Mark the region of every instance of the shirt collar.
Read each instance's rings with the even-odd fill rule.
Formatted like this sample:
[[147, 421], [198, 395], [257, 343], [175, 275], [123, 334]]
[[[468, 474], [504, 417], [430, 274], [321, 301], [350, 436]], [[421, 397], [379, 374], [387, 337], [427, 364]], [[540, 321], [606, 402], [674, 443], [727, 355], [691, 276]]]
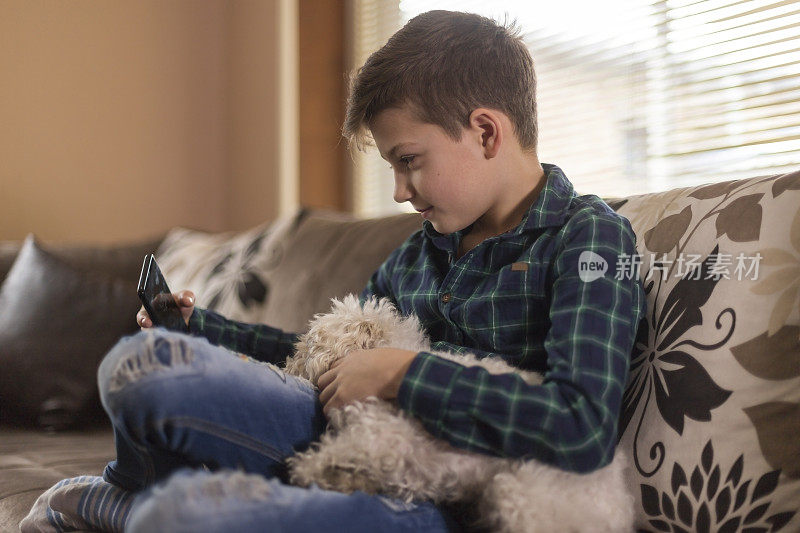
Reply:
[[[568, 207], [576, 194], [573, 186], [559, 167], [552, 164], [542, 163], [546, 179], [546, 183], [536, 200], [527, 211], [519, 225], [508, 234], [520, 234], [524, 232], [542, 228], [563, 225]], [[469, 230], [471, 226], [450, 234], [441, 234], [434, 229], [430, 221], [424, 221], [423, 228], [425, 234], [437, 248], [447, 251], [455, 250], [463, 235]]]
[[563, 225], [567, 215], [567, 210], [576, 194], [573, 186], [559, 167], [552, 164], [542, 163], [546, 178], [546, 183], [538, 197], [526, 214], [520, 224], [513, 232], [518, 233], [523, 231]]

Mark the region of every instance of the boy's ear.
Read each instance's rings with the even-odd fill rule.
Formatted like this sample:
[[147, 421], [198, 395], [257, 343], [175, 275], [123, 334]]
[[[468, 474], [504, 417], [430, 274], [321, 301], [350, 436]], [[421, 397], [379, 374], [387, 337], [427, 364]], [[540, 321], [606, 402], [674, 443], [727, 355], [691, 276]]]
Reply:
[[483, 108], [476, 108], [470, 115], [470, 127], [475, 131], [478, 136], [486, 158], [490, 159], [496, 156], [504, 139], [504, 132], [500, 117], [495, 110]]

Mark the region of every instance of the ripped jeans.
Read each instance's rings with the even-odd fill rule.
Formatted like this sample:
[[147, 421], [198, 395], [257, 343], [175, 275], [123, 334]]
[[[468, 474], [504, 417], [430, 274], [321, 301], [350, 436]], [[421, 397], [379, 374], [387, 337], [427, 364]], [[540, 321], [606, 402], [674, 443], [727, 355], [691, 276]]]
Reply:
[[120, 340], [102, 362], [98, 375], [101, 399], [114, 427], [117, 458], [108, 464], [102, 476], [110, 483], [138, 493], [125, 531], [224, 531], [228, 533], [259, 531], [419, 531], [443, 532], [458, 529], [450, 514], [429, 503], [408, 503], [363, 493], [344, 494], [315, 488], [299, 488], [285, 483], [287, 457], [309, 446], [325, 430], [326, 422], [314, 387], [265, 363], [259, 363], [198, 338], [155, 328]]

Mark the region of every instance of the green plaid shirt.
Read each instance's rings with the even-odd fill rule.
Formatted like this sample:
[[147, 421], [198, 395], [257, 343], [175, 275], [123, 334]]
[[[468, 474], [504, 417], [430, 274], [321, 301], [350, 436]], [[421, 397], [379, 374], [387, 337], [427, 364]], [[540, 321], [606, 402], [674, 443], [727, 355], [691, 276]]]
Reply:
[[258, 360], [278, 365], [284, 364], [286, 358], [293, 353], [298, 334], [285, 332], [264, 324], [250, 324], [233, 321], [213, 311], [196, 307], [189, 321], [189, 329], [191, 334], [204, 337], [213, 344], [223, 346], [235, 352], [244, 354]]
[[[369, 282], [361, 297], [389, 297], [403, 314], [416, 314], [432, 340], [432, 349], [498, 356], [515, 366], [544, 374], [544, 384], [533, 387], [514, 374], [493, 375], [478, 367], [467, 368], [424, 351], [416, 356], [403, 380], [398, 397], [399, 406], [419, 419], [429, 432], [461, 448], [502, 457], [534, 458], [570, 471], [587, 472], [611, 462], [616, 441], [618, 418], [637, 326], [645, 311], [645, 297], [638, 276], [614, 275], [618, 256], [635, 254], [635, 236], [628, 221], [594, 195], [578, 196], [561, 170], [554, 165], [543, 165], [548, 179], [544, 188], [517, 228], [486, 240], [456, 260], [456, 251], [466, 229], [449, 235], [438, 234], [428, 222], [390, 255]], [[200, 311], [189, 326], [213, 342], [277, 363], [290, 353], [294, 336], [265, 326], [234, 325], [214, 313]], [[591, 264], [598, 268], [605, 262], [606, 272], [588, 270]]]
[[[597, 196], [578, 196], [561, 170], [554, 165], [544, 165], [548, 182], [517, 228], [484, 241], [459, 259], [455, 259], [461, 237], [468, 229], [448, 235], [438, 234], [428, 222], [391, 255], [370, 281], [362, 296], [375, 295], [390, 298], [404, 314], [416, 313], [433, 341], [432, 349], [499, 356], [514, 366], [543, 373], [544, 384], [532, 387], [515, 375], [492, 375], [479, 367], [467, 368], [429, 353], [419, 353], [403, 380], [397, 403], [418, 418], [432, 434], [458, 447], [504, 457], [531, 457], [571, 471], [587, 472], [609, 463], [617, 440], [618, 418], [637, 326], [645, 311], [645, 298], [638, 276], [616, 276], [614, 271], [621, 254], [635, 255], [635, 236], [627, 219], [615, 213]], [[591, 281], [591, 271], [579, 272], [580, 260], [608, 265], [605, 274]]]

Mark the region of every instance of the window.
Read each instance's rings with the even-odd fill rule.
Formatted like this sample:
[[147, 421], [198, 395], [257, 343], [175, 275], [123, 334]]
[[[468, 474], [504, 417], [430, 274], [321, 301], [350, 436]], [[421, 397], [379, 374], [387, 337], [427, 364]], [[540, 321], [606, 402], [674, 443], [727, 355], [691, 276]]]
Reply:
[[[447, 0], [353, 0], [353, 65], [359, 65], [395, 31], [416, 14], [435, 8], [474, 12], [499, 20], [516, 20], [531, 51], [537, 73], [540, 141], [539, 160], [561, 165], [579, 192], [618, 197], [689, 185], [797, 170], [800, 165], [800, 0], [562, 0], [558, 2]], [[387, 164], [372, 150], [354, 158], [354, 208], [359, 215], [371, 216], [401, 209], [391, 200], [392, 176]]]

